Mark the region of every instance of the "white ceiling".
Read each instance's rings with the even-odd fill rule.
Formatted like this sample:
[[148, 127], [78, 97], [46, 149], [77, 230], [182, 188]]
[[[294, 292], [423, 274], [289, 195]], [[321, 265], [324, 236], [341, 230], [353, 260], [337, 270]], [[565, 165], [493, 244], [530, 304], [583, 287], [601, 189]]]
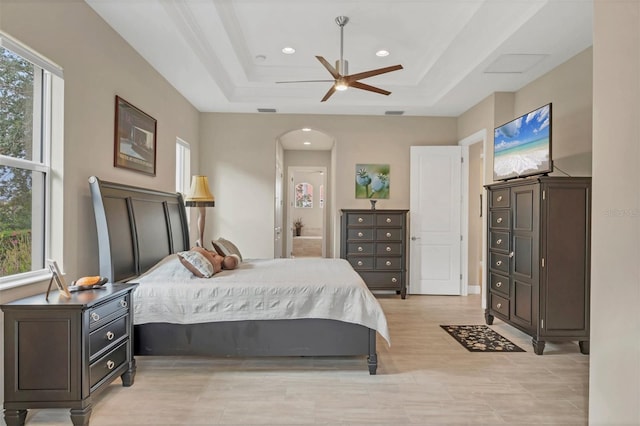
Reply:
[[[414, 116], [458, 116], [493, 92], [517, 90], [592, 44], [592, 0], [209, 0], [84, 0], [201, 112], [257, 112], [257, 108], [274, 108], [280, 113], [384, 115], [386, 111], [401, 111]], [[319, 102], [332, 83], [275, 84], [275, 81], [325, 79], [332, 78], [314, 56], [322, 56], [333, 64], [340, 56], [340, 30], [334, 19], [343, 14], [351, 19], [344, 29], [344, 58], [349, 61], [349, 73], [356, 73], [401, 63], [405, 69], [367, 79], [362, 82], [393, 92], [387, 96], [351, 88], [344, 92], [337, 92], [326, 102]], [[296, 54], [286, 56], [280, 50], [286, 46], [295, 47]], [[392, 53], [383, 59], [374, 55], [380, 48]]]

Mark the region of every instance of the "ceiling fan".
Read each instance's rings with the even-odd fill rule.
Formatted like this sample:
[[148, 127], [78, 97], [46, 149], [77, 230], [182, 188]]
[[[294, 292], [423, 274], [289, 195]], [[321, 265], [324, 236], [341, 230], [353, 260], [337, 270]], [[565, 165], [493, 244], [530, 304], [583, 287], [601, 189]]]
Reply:
[[292, 81], [281, 81], [276, 83], [293, 83], [316, 82], [332, 82], [334, 83], [322, 99], [321, 102], [328, 100], [336, 90], [343, 91], [350, 87], [373, 92], [385, 95], [388, 95], [392, 92], [359, 82], [359, 80], [390, 72], [403, 69], [402, 65], [396, 65], [348, 75], [348, 61], [343, 59], [343, 36], [344, 26], [349, 22], [349, 18], [345, 16], [339, 16], [334, 19], [336, 23], [340, 28], [340, 58], [336, 63], [335, 68], [326, 60], [321, 56], [315, 56], [326, 69], [327, 69], [335, 80], [314, 80]]

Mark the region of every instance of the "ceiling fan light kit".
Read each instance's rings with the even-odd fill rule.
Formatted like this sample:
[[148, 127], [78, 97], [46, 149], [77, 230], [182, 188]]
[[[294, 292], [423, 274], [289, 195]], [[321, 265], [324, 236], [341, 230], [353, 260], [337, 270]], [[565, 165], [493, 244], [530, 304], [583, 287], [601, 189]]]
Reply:
[[348, 61], [344, 59], [343, 55], [344, 39], [344, 26], [349, 22], [349, 18], [345, 16], [339, 16], [334, 19], [336, 23], [340, 28], [340, 58], [334, 67], [325, 59], [321, 56], [315, 56], [318, 60], [327, 70], [335, 80], [318, 80], [292, 81], [276, 82], [280, 83], [322, 82], [333, 82], [333, 84], [320, 102], [328, 100], [336, 91], [344, 91], [351, 87], [385, 95], [390, 95], [389, 91], [362, 83], [359, 80], [390, 72], [403, 69], [402, 65], [396, 65], [348, 75]]

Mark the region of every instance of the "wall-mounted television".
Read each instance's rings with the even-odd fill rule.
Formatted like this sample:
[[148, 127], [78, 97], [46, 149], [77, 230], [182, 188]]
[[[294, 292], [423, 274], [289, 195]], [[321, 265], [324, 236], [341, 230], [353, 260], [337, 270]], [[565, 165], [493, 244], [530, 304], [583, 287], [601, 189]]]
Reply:
[[552, 109], [550, 103], [495, 128], [494, 135], [493, 176], [495, 181], [504, 180], [528, 176], [546, 174], [553, 171], [553, 166], [551, 154], [551, 139]]

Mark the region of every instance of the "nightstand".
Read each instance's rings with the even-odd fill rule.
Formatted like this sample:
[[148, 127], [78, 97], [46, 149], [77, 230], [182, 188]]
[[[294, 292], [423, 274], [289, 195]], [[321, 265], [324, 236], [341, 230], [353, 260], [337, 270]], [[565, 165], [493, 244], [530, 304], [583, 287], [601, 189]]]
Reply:
[[136, 368], [133, 356], [133, 326], [132, 293], [137, 284], [106, 284], [100, 289], [74, 292], [69, 300], [56, 292], [51, 292], [48, 302], [43, 294], [17, 300], [0, 306], [4, 313], [4, 419], [8, 426], [24, 425], [28, 408], [70, 408], [71, 419], [74, 425], [88, 425], [92, 407], [92, 397], [118, 377], [122, 378], [123, 387], [133, 385]]

